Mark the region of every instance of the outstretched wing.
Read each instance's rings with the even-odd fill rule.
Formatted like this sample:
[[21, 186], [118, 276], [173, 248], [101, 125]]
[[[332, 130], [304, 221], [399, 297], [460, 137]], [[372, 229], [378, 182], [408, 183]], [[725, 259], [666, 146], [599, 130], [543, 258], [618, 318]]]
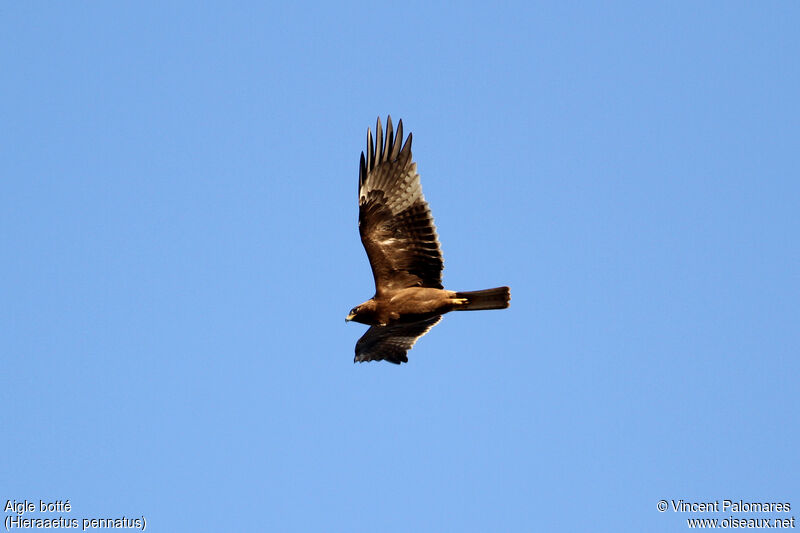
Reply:
[[408, 361], [406, 354], [413, 346], [417, 340], [424, 335], [442, 319], [441, 315], [432, 318], [408, 324], [401, 324], [389, 326], [371, 326], [356, 344], [354, 362], [360, 362], [376, 360], [384, 360], [397, 364]]
[[373, 146], [372, 132], [368, 130], [366, 155], [361, 153], [359, 180], [359, 231], [371, 265], [378, 295], [390, 290], [416, 286], [442, 288], [441, 279], [443, 259], [432, 215], [423, 195], [419, 177], [411, 154], [412, 134], [403, 145], [402, 121], [399, 121], [395, 137], [389, 116], [385, 139], [379, 118], [376, 127], [377, 145]]

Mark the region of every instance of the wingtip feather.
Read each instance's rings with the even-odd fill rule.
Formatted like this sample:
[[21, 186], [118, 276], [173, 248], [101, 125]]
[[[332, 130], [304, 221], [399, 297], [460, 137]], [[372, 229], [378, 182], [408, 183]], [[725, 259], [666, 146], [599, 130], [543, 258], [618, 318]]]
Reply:
[[367, 150], [366, 161], [367, 171], [371, 171], [374, 166], [374, 149], [372, 133], [368, 127], [367, 142]]
[[401, 150], [403, 139], [403, 129], [402, 118], [398, 122], [397, 130], [395, 138], [393, 142], [393, 148], [391, 156], [392, 159], [396, 159], [398, 156]]
[[383, 151], [384, 139], [383, 130], [380, 118], [378, 116], [376, 126], [376, 149], [374, 155], [375, 160], [376, 158], [376, 165], [381, 163], [383, 160]]
[[360, 158], [359, 173], [359, 190], [363, 184], [367, 174], [365, 154], [362, 150]]

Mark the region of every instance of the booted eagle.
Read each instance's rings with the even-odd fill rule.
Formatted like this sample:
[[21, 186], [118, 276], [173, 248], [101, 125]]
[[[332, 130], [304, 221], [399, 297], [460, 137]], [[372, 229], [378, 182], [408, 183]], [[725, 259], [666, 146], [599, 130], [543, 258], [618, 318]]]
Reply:
[[423, 196], [420, 180], [411, 152], [412, 134], [403, 142], [402, 120], [398, 122], [397, 133], [393, 133], [391, 117], [387, 117], [385, 138], [379, 117], [376, 127], [376, 146], [369, 128], [367, 135], [367, 152], [361, 154], [359, 177], [359, 232], [372, 268], [376, 290], [374, 297], [352, 309], [346, 319], [371, 326], [355, 345], [355, 362], [384, 360], [397, 364], [408, 361], [406, 352], [448, 312], [508, 308], [510, 299], [510, 288], [506, 287], [466, 292], [444, 290], [441, 280], [443, 260], [435, 226], [429, 207]]

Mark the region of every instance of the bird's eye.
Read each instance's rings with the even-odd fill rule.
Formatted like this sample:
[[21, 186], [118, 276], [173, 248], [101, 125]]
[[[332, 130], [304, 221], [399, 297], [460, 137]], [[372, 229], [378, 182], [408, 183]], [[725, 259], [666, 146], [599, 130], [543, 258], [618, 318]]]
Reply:
[[356, 307], [352, 309], [350, 313], [353, 314], [357, 314], [358, 311], [358, 307]]

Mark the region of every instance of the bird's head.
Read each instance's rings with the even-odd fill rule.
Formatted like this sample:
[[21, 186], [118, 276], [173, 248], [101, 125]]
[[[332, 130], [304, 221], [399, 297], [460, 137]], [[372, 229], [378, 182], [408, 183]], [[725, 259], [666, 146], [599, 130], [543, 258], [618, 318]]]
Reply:
[[347, 322], [354, 321], [369, 325], [372, 324], [374, 316], [374, 306], [372, 300], [370, 300], [351, 309], [345, 320]]
[[354, 320], [357, 316], [358, 315], [359, 307], [357, 306], [350, 310], [350, 311], [348, 315], [345, 320], [347, 322]]

